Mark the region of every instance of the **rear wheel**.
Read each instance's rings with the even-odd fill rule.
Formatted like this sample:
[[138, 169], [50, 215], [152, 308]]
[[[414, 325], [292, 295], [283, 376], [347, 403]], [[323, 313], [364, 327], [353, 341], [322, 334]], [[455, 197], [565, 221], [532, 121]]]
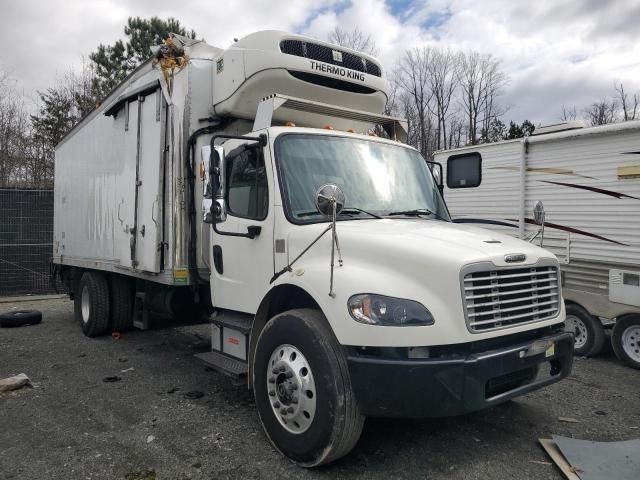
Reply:
[[574, 353], [578, 356], [585, 356], [589, 357], [597, 355], [602, 349], [605, 343], [606, 337], [601, 322], [595, 317], [588, 313], [585, 309], [578, 305], [572, 304], [566, 305], [566, 321], [565, 325], [567, 331], [574, 333], [575, 337], [574, 342]]
[[131, 328], [133, 323], [133, 285], [131, 280], [126, 277], [118, 275], [111, 275], [109, 284], [110, 288], [110, 317], [109, 330], [113, 332], [122, 332]]
[[256, 349], [253, 372], [254, 392], [259, 415], [266, 434], [275, 448], [301, 466], [312, 467], [329, 463], [347, 454], [356, 444], [362, 430], [364, 418], [359, 412], [353, 392], [346, 361], [342, 350], [321, 313], [315, 310], [300, 309], [286, 312], [276, 316], [266, 325], [259, 337]]
[[633, 368], [640, 369], [640, 317], [626, 317], [616, 322], [614, 327], [611, 341], [615, 353], [619, 360]]
[[85, 272], [82, 276], [79, 282], [77, 291], [74, 297], [74, 309], [76, 319], [80, 322], [84, 334], [89, 337], [93, 337], [102, 335], [108, 332], [109, 322], [109, 287], [108, 282], [104, 274], [97, 272]]

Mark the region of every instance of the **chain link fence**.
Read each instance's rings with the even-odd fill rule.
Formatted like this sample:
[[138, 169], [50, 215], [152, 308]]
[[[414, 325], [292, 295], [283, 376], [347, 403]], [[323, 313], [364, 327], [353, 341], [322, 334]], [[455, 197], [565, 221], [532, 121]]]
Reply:
[[54, 292], [49, 283], [49, 263], [52, 253], [53, 231], [53, 190], [13, 188], [0, 188], [0, 296], [53, 293]]

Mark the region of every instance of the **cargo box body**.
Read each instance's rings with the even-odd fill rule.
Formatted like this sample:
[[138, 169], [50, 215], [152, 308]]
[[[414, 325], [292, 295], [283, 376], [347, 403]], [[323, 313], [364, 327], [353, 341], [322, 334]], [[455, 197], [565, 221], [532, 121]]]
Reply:
[[[323, 42], [310, 42], [307, 38], [275, 31], [253, 33], [224, 51], [200, 41], [187, 41], [184, 46], [185, 63], [182, 68], [164, 69], [162, 63], [150, 60], [138, 68], [106, 97], [102, 104], [72, 129], [56, 148], [53, 264], [116, 272], [170, 285], [190, 285], [197, 274], [207, 281], [209, 272], [208, 244], [210, 227], [202, 222], [202, 215], [193, 213], [202, 200], [201, 148], [209, 144], [212, 133], [246, 134], [252, 130], [258, 104], [264, 97], [278, 93], [295, 94], [312, 101], [332, 103], [338, 97], [344, 104], [365, 111], [380, 112], [386, 101], [388, 84], [378, 63], [371, 57], [345, 49], [333, 50]], [[307, 117], [291, 110], [291, 117], [302, 127]], [[323, 71], [318, 71], [318, 58], [326, 62]], [[304, 44], [306, 57], [296, 48]], [[205, 135], [197, 135], [204, 127], [210, 128]], [[324, 58], [332, 51], [335, 58]]]

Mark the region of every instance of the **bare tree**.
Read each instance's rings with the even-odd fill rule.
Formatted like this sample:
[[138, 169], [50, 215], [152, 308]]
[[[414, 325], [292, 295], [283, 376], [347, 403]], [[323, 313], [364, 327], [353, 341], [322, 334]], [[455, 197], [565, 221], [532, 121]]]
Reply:
[[614, 83], [614, 87], [617, 93], [617, 96], [623, 111], [623, 120], [626, 121], [631, 120], [635, 120], [637, 115], [638, 109], [638, 98], [637, 94], [633, 94], [633, 99], [629, 98], [628, 93], [624, 89], [622, 82], [618, 85]]
[[561, 121], [571, 121], [576, 120], [577, 116], [577, 111], [575, 106], [569, 107], [562, 105], [561, 109], [560, 118]]
[[491, 55], [483, 55], [472, 51], [462, 56], [459, 77], [461, 89], [461, 102], [468, 126], [468, 143], [476, 144], [481, 140], [478, 136], [479, 128], [483, 127], [484, 122], [490, 123], [493, 118], [497, 118], [495, 99], [499, 95], [506, 81], [506, 77], [499, 69], [500, 61]]
[[25, 152], [28, 141], [28, 119], [23, 97], [17, 93], [15, 81], [5, 72], [0, 72], [0, 186], [14, 186], [21, 182], [25, 174]]
[[336, 26], [331, 32], [328, 37], [329, 42], [374, 56], [377, 55], [377, 50], [375, 42], [370, 35], [365, 35], [357, 26], [353, 30], [347, 31], [338, 26]]
[[431, 54], [429, 64], [427, 65], [429, 77], [429, 85], [435, 101], [435, 115], [437, 119], [437, 126], [436, 149], [447, 148], [447, 119], [453, 96], [459, 81], [460, 55], [452, 52], [450, 49], [434, 49]]
[[407, 51], [398, 64], [397, 70], [395, 74], [398, 84], [403, 93], [403, 101], [404, 109], [412, 131], [412, 142], [426, 158], [432, 157], [433, 149], [433, 123], [430, 113], [432, 100], [434, 95], [431, 89], [430, 72], [430, 64], [433, 52], [428, 46]]
[[618, 103], [614, 100], [608, 103], [605, 99], [600, 101], [595, 102], [588, 107], [584, 109], [583, 113], [588, 124], [592, 126], [603, 125], [615, 123], [618, 115]]

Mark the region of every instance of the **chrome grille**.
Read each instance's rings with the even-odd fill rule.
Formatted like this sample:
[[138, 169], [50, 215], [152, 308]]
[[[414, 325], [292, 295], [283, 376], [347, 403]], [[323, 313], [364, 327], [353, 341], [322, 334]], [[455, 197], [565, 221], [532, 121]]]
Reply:
[[469, 328], [474, 334], [548, 319], [558, 315], [560, 303], [559, 269], [554, 265], [535, 266], [531, 267], [485, 270], [475, 270], [463, 275], [463, 295], [465, 306], [465, 317]]

